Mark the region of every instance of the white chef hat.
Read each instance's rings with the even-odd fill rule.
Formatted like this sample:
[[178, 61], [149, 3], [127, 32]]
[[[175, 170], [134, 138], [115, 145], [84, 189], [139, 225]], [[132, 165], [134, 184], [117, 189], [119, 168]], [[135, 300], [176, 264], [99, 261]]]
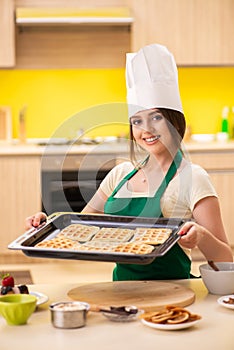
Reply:
[[183, 112], [180, 96], [178, 82], [178, 73], [175, 61], [173, 56], [166, 47], [158, 44], [153, 44], [144, 47], [136, 53], [128, 53], [126, 59], [126, 76], [127, 94], [128, 112], [130, 117], [138, 111], [153, 108], [167, 108]]

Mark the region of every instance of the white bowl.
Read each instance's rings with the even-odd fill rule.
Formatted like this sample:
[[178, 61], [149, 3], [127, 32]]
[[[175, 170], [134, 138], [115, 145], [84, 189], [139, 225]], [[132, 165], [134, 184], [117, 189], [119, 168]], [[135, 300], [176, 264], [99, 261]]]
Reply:
[[215, 294], [223, 295], [226, 294], [230, 294], [234, 293], [234, 263], [230, 262], [217, 262], [215, 263], [220, 270], [221, 271], [215, 271], [207, 264], [200, 265], [199, 268], [202, 279], [206, 287], [210, 293]]

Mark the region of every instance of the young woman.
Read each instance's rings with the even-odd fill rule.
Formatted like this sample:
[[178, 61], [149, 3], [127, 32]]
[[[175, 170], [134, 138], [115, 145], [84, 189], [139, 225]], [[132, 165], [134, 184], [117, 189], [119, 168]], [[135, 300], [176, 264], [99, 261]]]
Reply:
[[[199, 166], [193, 164], [185, 159], [181, 150], [181, 144], [185, 131], [186, 125], [179, 94], [177, 70], [173, 55], [163, 46], [154, 44], [145, 47], [135, 54], [127, 55], [126, 75], [130, 126], [131, 152], [131, 161], [122, 163], [111, 170], [101, 184], [95, 195], [82, 211], [86, 213], [102, 213], [116, 215], [150, 217], [156, 218], [162, 216], [168, 218], [174, 217], [188, 219], [179, 232], [181, 236], [179, 242], [166, 254], [147, 265], [123, 264], [117, 264], [113, 273], [113, 280], [141, 280], [189, 278], [191, 266], [190, 251], [193, 247], [198, 247], [207, 260], [220, 261], [233, 261], [232, 255], [223, 226], [217, 194], [210, 181], [208, 174]], [[38, 226], [41, 220], [45, 218], [45, 214], [39, 213], [26, 220], [26, 227]], [[137, 162], [136, 153], [138, 149], [143, 150], [146, 154], [141, 162]]]
[[[225, 234], [221, 216], [218, 198], [207, 173], [199, 166], [191, 163], [183, 157], [180, 147], [185, 130], [185, 122], [184, 115], [180, 112], [167, 109], [156, 108], [140, 111], [130, 118], [131, 152], [132, 162], [124, 162], [113, 168], [101, 184], [95, 195], [82, 211], [88, 213], [104, 213], [114, 215], [119, 215], [153, 217], [180, 217], [194, 220], [185, 223], [179, 233], [181, 237], [179, 242], [163, 257], [157, 258], [150, 265], [117, 264], [113, 274], [113, 280], [141, 280], [164, 279], [189, 278], [191, 266], [190, 249], [198, 247], [207, 260], [220, 261], [232, 261], [232, 253]], [[138, 145], [149, 154], [141, 163], [134, 166], [135, 160], [135, 149]], [[27, 228], [38, 225], [45, 214], [39, 213], [32, 217], [27, 219]]]

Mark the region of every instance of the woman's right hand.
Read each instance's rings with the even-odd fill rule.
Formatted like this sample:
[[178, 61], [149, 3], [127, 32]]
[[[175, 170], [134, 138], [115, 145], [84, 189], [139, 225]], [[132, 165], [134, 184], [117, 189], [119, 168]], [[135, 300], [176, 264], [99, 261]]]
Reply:
[[42, 222], [46, 221], [47, 217], [47, 215], [46, 214], [42, 212], [39, 212], [34, 215], [30, 217], [27, 217], [25, 223], [25, 229], [27, 230], [32, 228], [33, 227], [38, 227]]

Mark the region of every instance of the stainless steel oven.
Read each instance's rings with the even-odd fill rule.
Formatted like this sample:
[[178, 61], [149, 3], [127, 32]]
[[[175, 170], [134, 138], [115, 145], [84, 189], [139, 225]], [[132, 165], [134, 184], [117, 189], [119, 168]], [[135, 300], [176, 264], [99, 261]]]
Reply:
[[95, 193], [100, 184], [103, 179], [116, 163], [115, 157], [111, 154], [96, 154], [78, 155], [70, 154], [66, 155], [62, 154], [47, 154], [42, 160], [41, 185], [42, 183], [42, 210], [48, 214], [48, 215], [55, 212], [80, 212]]

